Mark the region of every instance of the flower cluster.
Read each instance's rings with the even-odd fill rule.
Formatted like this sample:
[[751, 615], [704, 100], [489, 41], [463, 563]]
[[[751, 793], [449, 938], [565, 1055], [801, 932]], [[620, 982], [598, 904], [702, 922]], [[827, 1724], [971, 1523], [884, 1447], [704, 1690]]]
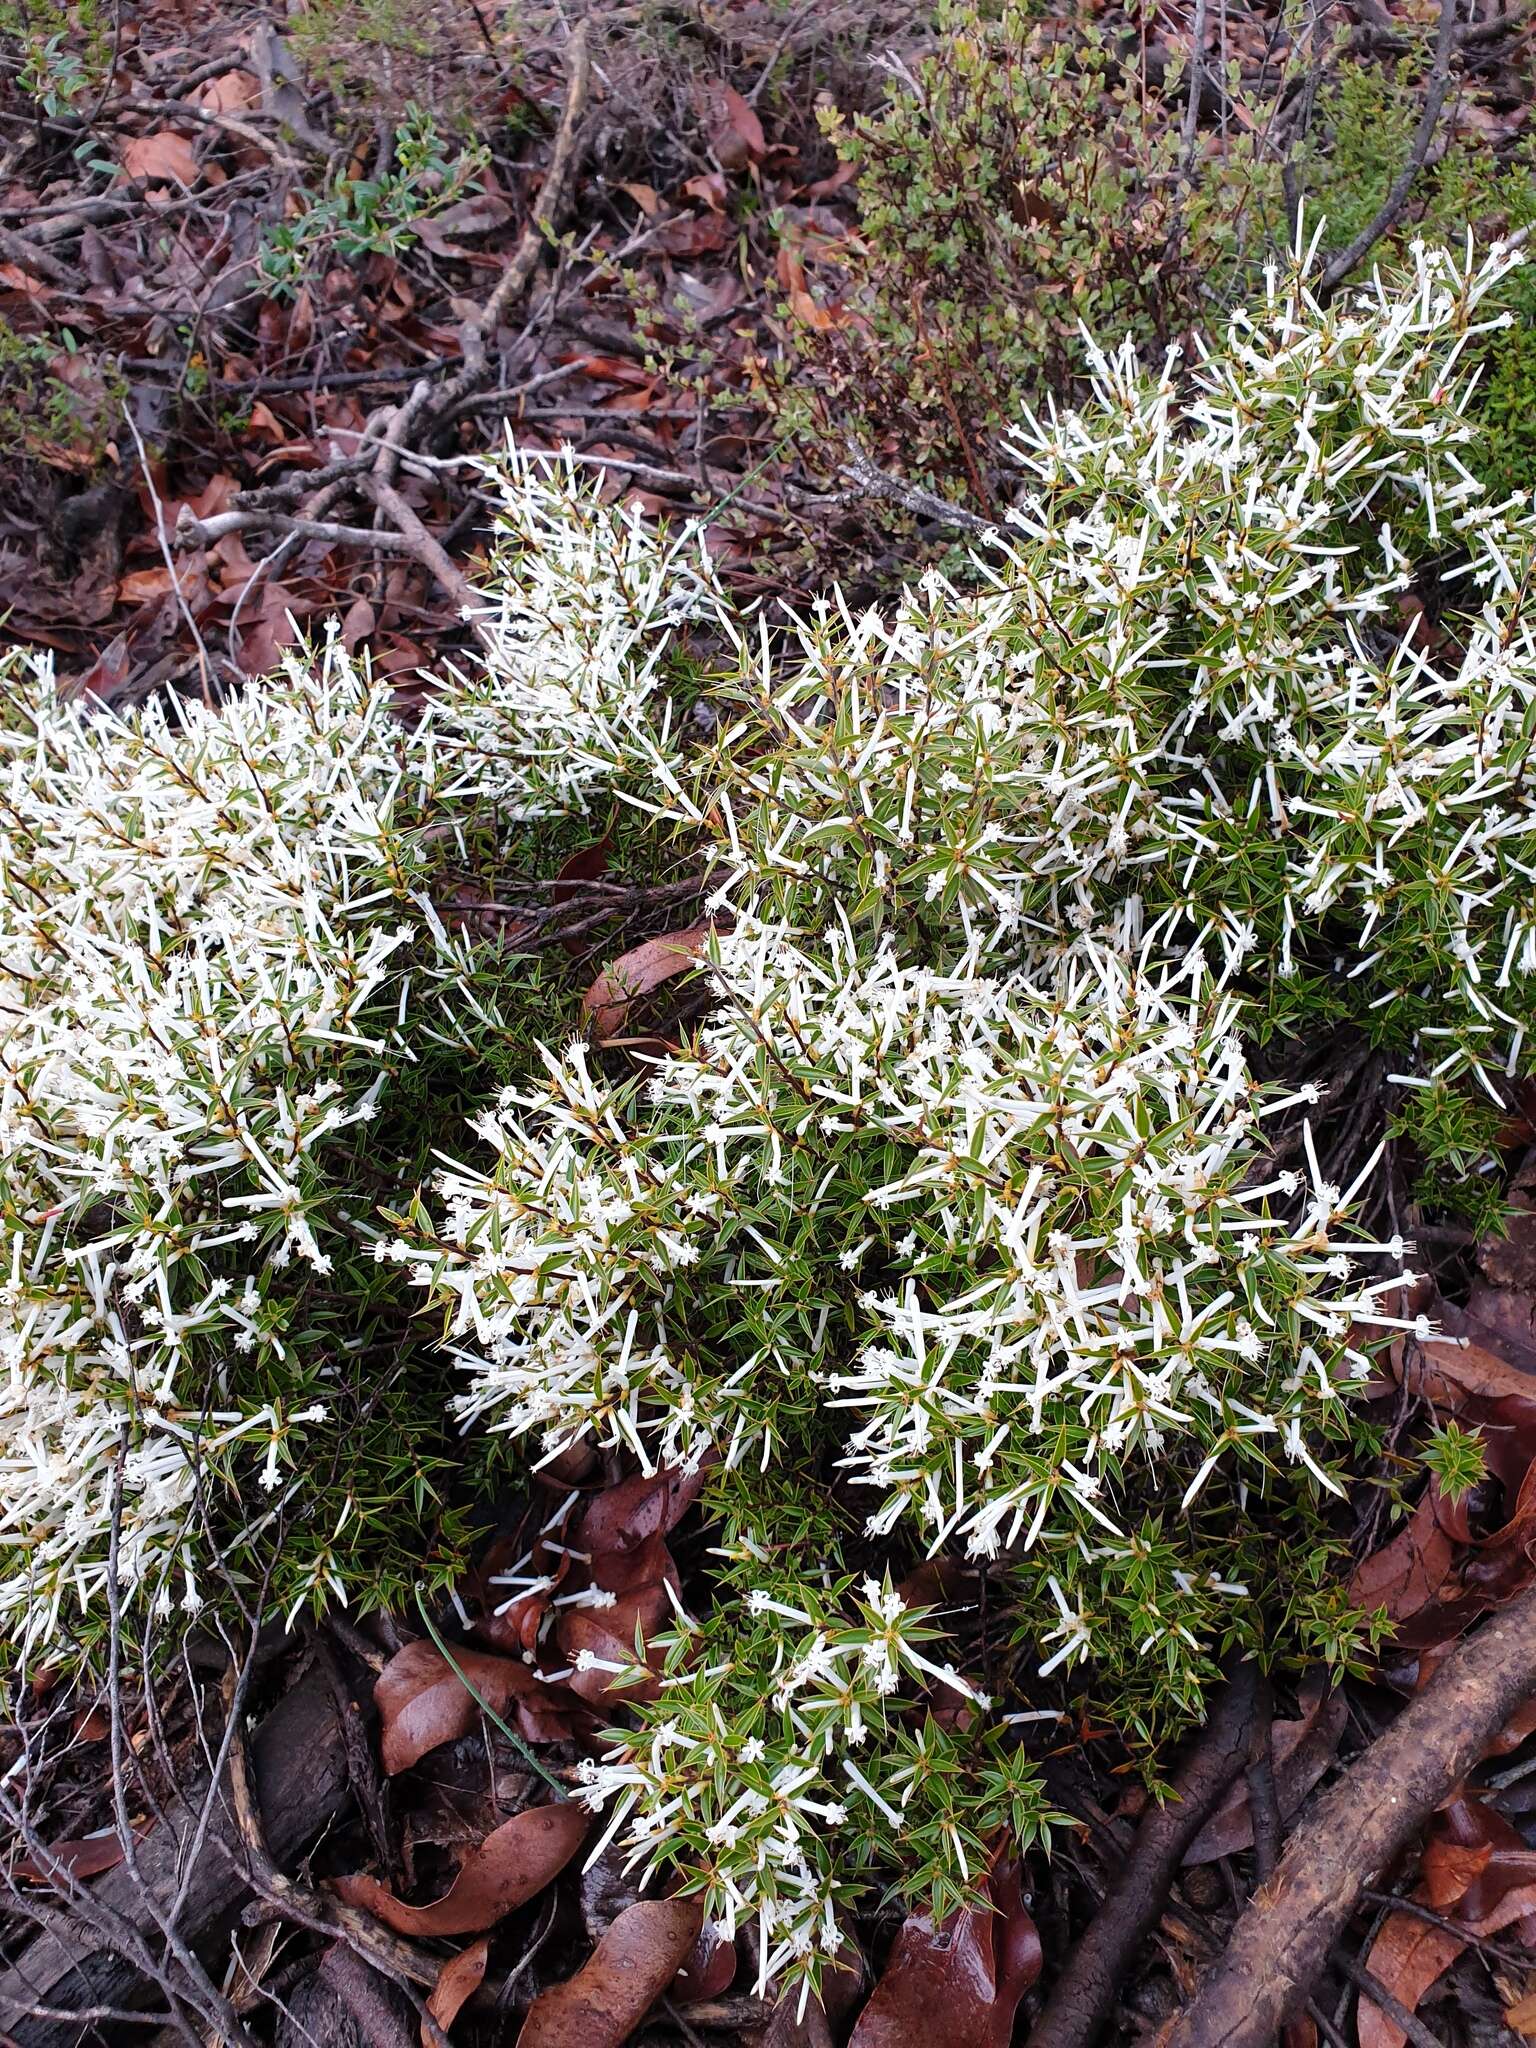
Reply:
[[[763, 1465], [806, 1425], [836, 1437], [838, 1465], [870, 1499], [868, 1534], [881, 1538], [908, 1524], [930, 1552], [955, 1539], [985, 1559], [1125, 1542], [1145, 1500], [1186, 1516], [1205, 1495], [1228, 1516], [1236, 1493], [1289, 1469], [1303, 1488], [1336, 1488], [1324, 1445], [1347, 1434], [1346, 1395], [1368, 1369], [1359, 1335], [1392, 1322], [1380, 1298], [1398, 1285], [1403, 1245], [1352, 1247], [1395, 1254], [1388, 1279], [1362, 1281], [1343, 1226], [1355, 1193], [1328, 1184], [1309, 1148], [1306, 1172], [1266, 1168], [1264, 1118], [1297, 1102], [1253, 1083], [1237, 1033], [1241, 1004], [1195, 953], [1167, 962], [1150, 936], [1135, 956], [1082, 944], [1049, 981], [986, 973], [973, 954], [938, 973], [841, 924], [807, 935], [745, 917], [708, 947], [716, 1004], [688, 1050], [659, 1060], [643, 1086], [612, 1087], [579, 1042], [478, 1124], [494, 1162], [444, 1172], [445, 1212], [390, 1247], [454, 1311], [450, 1330], [469, 1382], [457, 1406], [494, 1428], [539, 1434], [547, 1458], [588, 1432], [653, 1462]], [[1164, 1616], [1148, 1626], [1149, 1648], [1197, 1654], [1185, 1611], [1210, 1599], [1210, 1572], [1174, 1539]], [[1049, 1666], [1112, 1648], [1077, 1619]]]
[[[1121, 1720], [1149, 1730], [1194, 1712], [1223, 1649], [1348, 1659], [1363, 1630], [1330, 1576], [1326, 1507], [1367, 1436], [1350, 1396], [1393, 1317], [1407, 1246], [1362, 1224], [1371, 1163], [1315, 1144], [1310, 1090], [1259, 1081], [1254, 1041], [1345, 1023], [1390, 1051], [1399, 1099], [1431, 1104], [1451, 1147], [1523, 1066], [1536, 993], [1536, 805], [1527, 784], [1536, 659], [1524, 598], [1536, 557], [1531, 508], [1480, 502], [1456, 372], [1512, 259], [1418, 251], [1407, 279], [1321, 307], [1300, 263], [1190, 371], [1099, 355], [1094, 405], [1020, 430], [1029, 488], [965, 586], [933, 576], [878, 615], [830, 597], [781, 632], [733, 617], [696, 556], [508, 456], [483, 664], [447, 676], [410, 721], [334, 648], [220, 710], [84, 711], [14, 664], [0, 754], [0, 1094], [2, 1615], [25, 1647], [73, 1627], [111, 1583], [188, 1602], [326, 1467], [328, 1512], [279, 1545], [280, 1601], [389, 1585], [376, 1545], [423, 1558], [448, 1373], [409, 1303], [442, 1314], [459, 1423], [550, 1458], [587, 1436], [642, 1463], [711, 1467], [702, 1498], [724, 1532], [714, 1612], [668, 1639], [657, 1691], [589, 1780], [641, 1863], [679, 1865], [720, 1922], [757, 1921], [762, 1974], [815, 1979], [847, 1901], [906, 1844], [906, 1881], [946, 1911], [980, 1880], [996, 1829], [1042, 1826], [1036, 1778], [972, 1684], [929, 1654], [923, 1612], [862, 1572], [869, 1559], [972, 1559], [996, 1586], [1010, 1689], [1110, 1681]], [[581, 1040], [552, 1048], [489, 1104], [491, 1056], [530, 1035], [503, 1018], [505, 957], [452, 934], [436, 892], [446, 866], [486, 871], [542, 820], [574, 818], [609, 788], [706, 869], [702, 1019], [672, 1052], [630, 1060]], [[711, 742], [683, 745], [667, 651], [673, 626], [703, 609], [725, 655]], [[479, 1148], [416, 1194], [446, 1101], [419, 1079], [445, 1066]], [[1423, 557], [1464, 611], [1406, 605]]]
[[[487, 626], [489, 656], [474, 678], [449, 678], [409, 727], [395, 715], [390, 691], [331, 646], [217, 710], [178, 701], [126, 716], [66, 698], [43, 663], [7, 662], [0, 747], [0, 1326], [5, 1378], [0, 1403], [0, 1623], [23, 1654], [100, 1607], [105, 1578], [198, 1604], [197, 1551], [219, 1552], [262, 1519], [241, 1503], [251, 1465], [268, 1514], [292, 1495], [297, 1457], [339, 1464], [341, 1528], [288, 1547], [282, 1570], [290, 1594], [344, 1592], [370, 1569], [365, 1520], [382, 1528], [398, 1502], [371, 1496], [363, 1439], [399, 1430], [401, 1414], [373, 1387], [349, 1413], [347, 1388], [401, 1341], [402, 1304], [381, 1346], [372, 1244], [379, 1201], [365, 1130], [412, 1068], [486, 1014], [488, 977], [470, 946], [448, 932], [431, 893], [443, 857], [512, 819], [572, 808], [626, 766], [626, 732], [661, 746], [649, 712], [669, 628], [707, 588], [678, 553], [582, 495], [512, 464], [505, 476], [502, 547], [527, 553], [516, 584], [510, 566]], [[431, 1433], [440, 1400], [413, 1422]]]
[[708, 1919], [730, 1940], [744, 1924], [755, 1924], [760, 1988], [775, 1979], [813, 1987], [846, 1938], [844, 1916], [868, 1891], [871, 1868], [889, 1867], [893, 1839], [907, 1849], [903, 1892], [924, 1899], [937, 1920], [976, 1897], [1004, 1830], [1019, 1850], [1049, 1838], [1052, 1821], [1033, 1770], [1015, 1748], [957, 1740], [931, 1712], [912, 1720], [926, 1693], [934, 1706], [985, 1711], [990, 1705], [953, 1667], [926, 1654], [936, 1632], [886, 1579], [777, 1592], [762, 1586], [703, 1625], [685, 1625], [656, 1643], [665, 1661], [653, 1701], [640, 1710], [640, 1730], [619, 1731], [606, 1759], [583, 1766], [584, 1799], [609, 1813], [594, 1858], [618, 1835], [643, 1882], [661, 1869], [681, 1863]]
[[[1130, 350], [1094, 355], [1097, 401], [1083, 412], [1027, 422], [1014, 439], [1028, 484], [999, 544], [978, 554], [976, 590], [931, 577], [886, 619], [823, 606], [780, 653], [743, 640], [736, 687], [743, 718], [723, 744], [718, 786], [668, 795], [679, 814], [725, 816], [718, 902], [818, 919], [830, 894], [855, 918], [929, 952], [977, 940], [1014, 958], [1022, 941], [1047, 956], [1086, 929], [1122, 944], [1126, 920], [1178, 911], [1188, 933], [1242, 959], [1255, 1031], [1350, 1018], [1392, 1049], [1411, 1086], [1466, 1075], [1493, 1094], [1519, 1065], [1536, 995], [1536, 809], [1525, 777], [1536, 662], [1526, 595], [1536, 529], [1528, 504], [1483, 502], [1458, 366], [1498, 317], [1484, 308], [1518, 257], [1497, 248], [1480, 262], [1418, 248], [1409, 278], [1319, 307], [1302, 266], [1271, 278], [1267, 302], [1235, 320], [1223, 349], [1186, 371], [1174, 359], [1149, 379]], [[1446, 600], [1466, 594], [1449, 632], [1410, 599], [1418, 563], [1429, 557]], [[745, 769], [723, 757], [756, 738]]]

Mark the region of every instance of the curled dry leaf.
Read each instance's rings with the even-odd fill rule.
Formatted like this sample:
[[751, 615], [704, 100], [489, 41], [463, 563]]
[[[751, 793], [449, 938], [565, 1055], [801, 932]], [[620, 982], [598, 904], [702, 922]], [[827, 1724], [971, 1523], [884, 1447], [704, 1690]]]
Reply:
[[741, 170], [751, 163], [760, 162], [767, 152], [766, 137], [757, 114], [743, 95], [727, 83], [713, 86], [710, 95], [710, 143], [721, 165], [728, 170]]
[[1412, 1340], [1393, 1345], [1393, 1362], [1408, 1388], [1429, 1400], [1436, 1409], [1483, 1428], [1490, 1469], [1514, 1495], [1536, 1450], [1536, 1377], [1503, 1358], [1491, 1345], [1457, 1333], [1462, 1320], [1447, 1304], [1435, 1304], [1432, 1309], [1446, 1334], [1422, 1344]]
[[1487, 1937], [1536, 1915], [1536, 1856], [1510, 1822], [1480, 1799], [1464, 1794], [1450, 1801], [1435, 1817], [1434, 1831], [1423, 1855], [1423, 1879], [1430, 1902], [1478, 1937]]
[[[479, 1610], [473, 1629], [477, 1637], [495, 1650], [509, 1652], [518, 1658], [535, 1651], [554, 1597], [571, 1568], [571, 1549], [557, 1540], [554, 1549], [543, 1534], [534, 1538], [530, 1548], [522, 1534], [498, 1539], [472, 1576], [465, 1594]], [[508, 1587], [506, 1580], [511, 1574], [533, 1582], [525, 1588]]]
[[[481, 1711], [471, 1691], [433, 1643], [423, 1639], [408, 1644], [389, 1661], [375, 1683], [374, 1695], [381, 1719], [381, 1758], [386, 1775], [398, 1774], [431, 1750], [470, 1731]], [[519, 1732], [529, 1741], [557, 1741], [570, 1732], [560, 1699], [525, 1664], [456, 1646], [452, 1652], [459, 1669], [497, 1714], [513, 1717]]]
[[1041, 1974], [1043, 1956], [1037, 1928], [1023, 1904], [1017, 1865], [1000, 1865], [989, 1882], [995, 1909], [989, 1913], [964, 1910], [937, 1926], [926, 1913], [910, 1914], [898, 1935], [883, 1973], [854, 2030], [849, 2048], [907, 2048], [913, 2042], [943, 2042], [946, 2048], [1009, 2048], [1018, 2003]]
[[145, 136], [125, 138], [121, 146], [122, 167], [128, 178], [156, 183], [170, 183], [190, 187], [198, 181], [200, 170], [192, 144], [188, 139], [170, 128], [154, 131]]
[[29, 1854], [21, 1856], [12, 1867], [12, 1876], [31, 1883], [50, 1884], [66, 1876], [78, 1879], [88, 1878], [111, 1870], [124, 1860], [124, 1849], [118, 1833], [113, 1829], [89, 1837], [64, 1839], [48, 1846], [45, 1860], [39, 1861]]
[[[572, 1663], [583, 1648], [607, 1663], [632, 1661], [636, 1632], [645, 1643], [667, 1626], [675, 1610], [672, 1596], [681, 1590], [677, 1572], [664, 1536], [657, 1531], [636, 1550], [593, 1553], [587, 1580], [612, 1602], [598, 1607], [569, 1605], [561, 1609], [554, 1633], [563, 1658]], [[611, 1692], [633, 1699], [649, 1696], [650, 1688], [617, 1684], [613, 1673], [594, 1668], [577, 1671], [569, 1682], [572, 1691], [592, 1705]]]
[[735, 1979], [738, 1957], [734, 1942], [727, 1940], [710, 1925], [702, 1928], [692, 1949], [680, 1967], [669, 1993], [675, 2002], [684, 2004], [721, 1997], [729, 1991]]
[[[1364, 1959], [1372, 1975], [1411, 2012], [1468, 1945], [1468, 1939], [1406, 1912], [1393, 1912], [1384, 1922]], [[1405, 2048], [1407, 2034], [1363, 1993], [1358, 2004], [1357, 2031], [1358, 2048]]]
[[621, 2048], [691, 1954], [702, 1927], [702, 1905], [698, 1899], [640, 1901], [619, 1914], [601, 1938], [593, 1954], [572, 1979], [544, 1990], [532, 2005], [518, 2039], [517, 2048]]
[[1503, 1488], [1504, 1519], [1492, 1532], [1473, 1532], [1465, 1504], [1452, 1504], [1431, 1484], [1402, 1529], [1358, 1568], [1351, 1584], [1352, 1597], [1365, 1609], [1384, 1608], [1392, 1620], [1399, 1647], [1427, 1653], [1454, 1639], [1484, 1612], [1517, 1596], [1536, 1573], [1536, 1376], [1502, 1354], [1504, 1341], [1446, 1303], [1429, 1303], [1445, 1330], [1431, 1340], [1401, 1339], [1392, 1351], [1393, 1369], [1411, 1391], [1481, 1433], [1490, 1473]]
[[[427, 2001], [427, 2012], [444, 2033], [448, 2032], [463, 2005], [483, 1981], [489, 1953], [489, 1938], [483, 1936], [443, 1965], [434, 1988]], [[437, 2048], [432, 2032], [424, 2023], [421, 2029], [422, 2048]]]
[[1465, 1506], [1451, 1502], [1433, 1480], [1401, 1529], [1358, 1566], [1350, 1582], [1350, 1599], [1367, 1613], [1383, 1608], [1399, 1631], [1412, 1619], [1444, 1598], [1459, 1551], [1471, 1538]]
[[466, 1860], [445, 1896], [426, 1906], [409, 1906], [371, 1875], [356, 1875], [335, 1880], [336, 1890], [347, 1903], [364, 1908], [395, 1933], [423, 1937], [478, 1933], [491, 1927], [544, 1888], [576, 1853], [589, 1829], [589, 1816], [573, 1803], [561, 1803], [525, 1810], [493, 1831]]
[[[1413, 1898], [1466, 1932], [1451, 1931], [1403, 1911], [1388, 1915], [1366, 1959], [1373, 1974], [1410, 2012], [1471, 1942], [1513, 1928], [1526, 1945], [1536, 1946], [1536, 1856], [1509, 1822], [1482, 1801], [1463, 1793], [1436, 1814], [1421, 1860], [1421, 1880]], [[1363, 1996], [1359, 2016], [1359, 2048], [1405, 2048], [1405, 2030]]]
[[676, 975], [696, 965], [714, 926], [706, 922], [660, 937], [646, 941], [619, 957], [597, 977], [583, 997], [583, 1015], [593, 1036], [599, 1040], [614, 1037], [623, 1031], [630, 1004]]
[[650, 1475], [638, 1474], [594, 1495], [582, 1512], [576, 1539], [577, 1547], [592, 1555], [639, 1550], [652, 1536], [672, 1530], [699, 1495], [705, 1474], [702, 1466], [695, 1469], [667, 1468]]

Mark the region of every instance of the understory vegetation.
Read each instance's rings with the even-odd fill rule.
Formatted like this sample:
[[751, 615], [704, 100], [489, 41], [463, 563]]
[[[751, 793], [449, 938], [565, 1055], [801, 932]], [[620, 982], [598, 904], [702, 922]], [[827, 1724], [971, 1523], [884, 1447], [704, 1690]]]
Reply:
[[198, 23], [139, 0], [0, 0], [0, 1174], [0, 2039], [27, 2048], [355, 2043], [905, 2048], [1084, 2048], [1316, 2048], [1428, 2048], [1420, 2006], [1456, 2008], [1449, 2048], [1536, 2037], [1536, 791], [1536, 195], [1531, 24], [1503, 0], [1099, 6], [1098, 0], [655, 0], [571, 7], [315, 0]]
[[[1336, 1500], [1379, 1443], [1362, 1388], [1383, 1335], [1407, 1327], [1408, 1245], [1369, 1156], [1320, 1156], [1309, 1115], [1318, 1085], [1265, 1078], [1264, 1051], [1330, 1036], [1383, 1049], [1402, 1127], [1427, 1159], [1455, 1141], [1476, 1171], [1525, 1071], [1536, 971], [1536, 815], [1523, 773], [1536, 706], [1530, 507], [1482, 488], [1470, 379], [1517, 256], [1417, 249], [1406, 272], [1320, 305], [1301, 258], [1187, 365], [1091, 350], [1089, 403], [1017, 427], [1018, 504], [960, 583], [931, 572], [883, 611], [824, 601], [780, 632], [730, 604], [695, 533], [661, 537], [560, 470], [509, 457], [477, 658], [444, 675], [409, 723], [333, 639], [217, 711], [193, 703], [117, 715], [68, 699], [44, 664], [12, 660], [5, 688], [5, 1610], [23, 1669], [90, 1658], [118, 1601], [195, 1610], [232, 1581], [263, 1611], [401, 1599], [413, 1576], [449, 1580], [475, 1520], [447, 1479], [449, 1409], [478, 1446], [523, 1442], [536, 1470], [587, 1442], [702, 1477], [715, 1563], [668, 1635], [576, 1653], [641, 1703], [585, 1787], [645, 1863], [678, 1867], [722, 1926], [757, 1920], [763, 1977], [816, 1982], [873, 1874], [941, 1914], [975, 1898], [997, 1828], [1028, 1846], [1052, 1821], [1023, 1730], [1040, 1700], [1084, 1699], [1145, 1744], [1188, 1722], [1233, 1649], [1278, 1668], [1358, 1665], [1380, 1626], [1345, 1595]], [[518, 977], [516, 931], [489, 945], [464, 928], [519, 843], [619, 806], [637, 822], [629, 857], [650, 877], [696, 876], [701, 918], [652, 942], [697, 976], [703, 1007], [669, 1046], [546, 1032]], [[939, 1610], [899, 1586], [935, 1556], [983, 1562], [1012, 1645], [992, 1691], [956, 1667]], [[1400, 605], [1431, 557], [1444, 599], [1432, 648]]]

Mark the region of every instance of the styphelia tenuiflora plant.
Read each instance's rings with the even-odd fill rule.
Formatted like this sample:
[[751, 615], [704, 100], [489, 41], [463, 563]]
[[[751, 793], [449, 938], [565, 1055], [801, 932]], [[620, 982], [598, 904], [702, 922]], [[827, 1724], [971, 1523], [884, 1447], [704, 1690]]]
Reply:
[[[442, 1453], [407, 1471], [399, 1445], [454, 1423], [536, 1469], [589, 1440], [650, 1468], [701, 1465], [715, 1549], [583, 1791], [644, 1870], [677, 1869], [723, 1925], [757, 1924], [762, 1975], [816, 1982], [853, 1902], [878, 1880], [943, 1910], [975, 1893], [999, 1830], [1028, 1843], [1051, 1823], [1020, 1723], [1077, 1693], [1148, 1737], [1194, 1714], [1224, 1653], [1353, 1661], [1373, 1629], [1348, 1603], [1330, 1502], [1374, 1444], [1360, 1392], [1375, 1344], [1407, 1320], [1403, 1243], [1367, 1150], [1314, 1128], [1309, 1056], [1341, 1035], [1388, 1058], [1395, 1123], [1425, 1162], [1470, 1155], [1480, 1205], [1499, 1200], [1490, 1152], [1536, 1009], [1536, 805], [1525, 772], [1536, 710], [1531, 506], [1485, 502], [1460, 368], [1515, 253], [1416, 251], [1410, 273], [1320, 306], [1298, 261], [1195, 362], [1099, 354], [1093, 404], [1019, 427], [1020, 503], [960, 581], [930, 575], [885, 610], [854, 614], [836, 593], [785, 626], [734, 614], [693, 534], [671, 542], [512, 461], [481, 666], [444, 677], [414, 725], [332, 647], [230, 705], [120, 717], [62, 702], [46, 675], [12, 664], [3, 815], [8, 1403], [4, 1426], [6, 1610], [30, 1654], [89, 1653], [107, 1582], [156, 1602], [263, 1575], [274, 1605], [367, 1596], [409, 1574], [392, 1547], [444, 1522]], [[600, 791], [660, 868], [686, 860], [704, 879], [694, 1020], [671, 1052], [607, 1048], [528, 1016], [504, 946], [473, 944], [448, 915], [445, 876], [583, 813]], [[424, 1120], [412, 1076], [447, 1059], [480, 1095], [461, 1139]], [[972, 1668], [964, 1569], [987, 1571], [994, 1681]], [[416, 1127], [418, 1149], [361, 1138], [368, 1117]], [[506, 1046], [543, 1034], [523, 1072], [507, 1074]], [[1414, 598], [1427, 564], [1441, 599], [1432, 621]]]

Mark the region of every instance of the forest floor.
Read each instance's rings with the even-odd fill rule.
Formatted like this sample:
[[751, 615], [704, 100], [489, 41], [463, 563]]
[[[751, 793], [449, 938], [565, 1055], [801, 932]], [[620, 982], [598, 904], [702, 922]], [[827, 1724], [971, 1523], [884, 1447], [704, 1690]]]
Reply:
[[[653, 517], [694, 516], [737, 595], [800, 605], [836, 576], [875, 596], [951, 540], [943, 505], [881, 506], [881, 471], [806, 456], [793, 329], [835, 319], [820, 267], [859, 226], [851, 179], [816, 119], [819, 101], [856, 109], [882, 97], [881, 56], [914, 62], [934, 33], [917, 0], [604, 7], [576, 34], [558, 8], [315, 0], [295, 11], [127, 0], [67, 11], [67, 33], [16, 42], [0, 87], [0, 603], [7, 639], [52, 652], [72, 688], [126, 706], [168, 689], [219, 697], [331, 622], [409, 695], [458, 651], [492, 492], [476, 460], [508, 436], [524, 450], [568, 449], [611, 492]], [[1455, 1503], [1431, 1486], [1394, 1531], [1369, 1493], [1358, 1508], [1356, 1592], [1389, 1611], [1397, 1633], [1372, 1680], [1234, 1688], [1178, 1768], [1183, 1800], [1155, 1805], [1107, 1730], [1064, 1726], [1050, 1763], [1053, 1794], [1081, 1823], [1029, 1892], [999, 1874], [996, 1912], [942, 1927], [879, 1918], [822, 2011], [765, 2004], [744, 1951], [711, 1943], [675, 1901], [641, 1901], [608, 1857], [588, 1871], [522, 1826], [536, 1768], [569, 1774], [592, 1715], [524, 1699], [518, 1657], [542, 1613], [498, 1613], [490, 1576], [532, 1545], [548, 1500], [511, 1502], [496, 1552], [458, 1602], [456, 1651], [410, 1616], [260, 1640], [238, 1682], [256, 1727], [249, 1758], [223, 1738], [218, 1674], [80, 1716], [39, 1794], [51, 1881], [32, 1852], [10, 1856], [0, 2037], [32, 2045], [143, 2037], [133, 2011], [165, 1990], [130, 1962], [135, 1928], [164, 1956], [169, 1916], [229, 2012], [221, 2037], [332, 2044], [512, 2040], [554, 2048], [618, 2048], [620, 2042], [1000, 2048], [1172, 2039], [1202, 1977], [1265, 1967], [1250, 1901], [1312, 1895], [1335, 1902], [1285, 2048], [1398, 2048], [1536, 2038], [1536, 1711], [1472, 1625], [1492, 1608], [1536, 1626], [1536, 1128], [1508, 1131], [1514, 1225], [1484, 1244], [1445, 1236], [1430, 1308], [1459, 1346], [1398, 1345], [1379, 1389], [1401, 1429], [1422, 1404], [1485, 1428], [1499, 1449], [1486, 1486]], [[578, 1512], [588, 1569], [638, 1618], [703, 1543], [686, 1486], [585, 1473]], [[1322, 1869], [1348, 1809], [1382, 1812], [1401, 1799], [1403, 1824], [1341, 1876]], [[70, 1974], [68, 1943], [121, 1959], [86, 1979]], [[114, 1774], [132, 1813], [126, 1840], [111, 1807]], [[173, 1999], [163, 2039], [190, 2037]]]

